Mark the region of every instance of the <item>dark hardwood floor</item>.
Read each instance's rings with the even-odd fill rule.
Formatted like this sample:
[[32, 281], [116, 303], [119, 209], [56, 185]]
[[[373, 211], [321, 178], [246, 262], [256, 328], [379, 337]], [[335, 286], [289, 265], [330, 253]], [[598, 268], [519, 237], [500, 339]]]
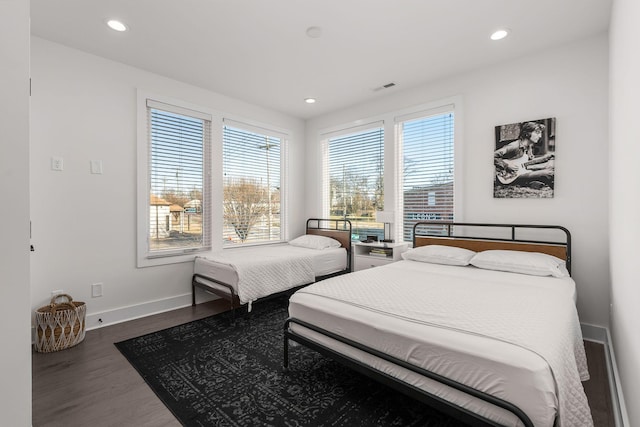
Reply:
[[[33, 427], [53, 427], [154, 426], [180, 426], [180, 424], [118, 350], [113, 343], [208, 316], [226, 310], [229, 302], [218, 300], [201, 304], [98, 329], [87, 332], [84, 341], [76, 347], [53, 353], [33, 353]], [[584, 385], [590, 404], [596, 427], [614, 427], [613, 415], [603, 344], [585, 341], [585, 345], [591, 377]]]
[[600, 343], [589, 341], [584, 341], [588, 365], [590, 376], [590, 380], [583, 382], [583, 386], [588, 399], [595, 427], [615, 427], [613, 407], [606, 364], [605, 349], [604, 345]]
[[33, 400], [32, 419], [34, 427], [54, 427], [153, 426], [182, 426], [113, 344], [117, 342], [208, 316], [228, 309], [228, 301], [218, 300], [210, 302], [88, 331], [83, 342], [72, 348], [52, 353], [33, 353]]

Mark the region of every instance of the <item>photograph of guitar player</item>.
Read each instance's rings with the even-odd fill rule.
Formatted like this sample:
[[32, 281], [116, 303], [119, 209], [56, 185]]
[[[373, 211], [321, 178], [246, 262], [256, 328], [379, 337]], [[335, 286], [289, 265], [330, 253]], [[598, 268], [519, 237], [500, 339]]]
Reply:
[[[544, 119], [546, 120], [531, 121], [496, 127], [496, 149], [494, 153], [495, 176], [494, 189], [494, 197], [507, 198], [544, 198], [553, 197], [554, 179], [555, 172], [554, 163], [555, 135], [551, 138], [545, 133], [550, 126], [555, 131], [555, 119]], [[517, 132], [517, 139], [512, 138]]]

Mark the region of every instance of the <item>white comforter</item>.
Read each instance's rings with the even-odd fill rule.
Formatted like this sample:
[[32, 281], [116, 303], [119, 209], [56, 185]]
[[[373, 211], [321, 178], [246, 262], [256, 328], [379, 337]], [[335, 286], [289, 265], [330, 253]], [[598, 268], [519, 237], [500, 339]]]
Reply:
[[218, 252], [207, 255], [206, 258], [219, 263], [231, 266], [236, 272], [238, 276], [238, 296], [241, 304], [250, 303], [260, 298], [298, 286], [315, 282], [315, 277], [311, 256], [305, 253], [301, 253], [300, 249], [281, 244], [265, 250], [262, 246], [253, 251], [249, 249], [240, 251], [229, 250], [222, 252]]
[[501, 280], [485, 270], [477, 270], [473, 278], [467, 277], [469, 268], [461, 268], [459, 276], [451, 275], [451, 267], [425, 275], [419, 264], [413, 261], [402, 261], [386, 267], [376, 268], [336, 278], [307, 287], [299, 292], [348, 302], [362, 308], [465, 334], [473, 334], [510, 343], [535, 353], [548, 363], [556, 382], [560, 425], [564, 427], [585, 427], [593, 425], [590, 412], [581, 381], [588, 379], [586, 360], [573, 292], [552, 279], [506, 272]]

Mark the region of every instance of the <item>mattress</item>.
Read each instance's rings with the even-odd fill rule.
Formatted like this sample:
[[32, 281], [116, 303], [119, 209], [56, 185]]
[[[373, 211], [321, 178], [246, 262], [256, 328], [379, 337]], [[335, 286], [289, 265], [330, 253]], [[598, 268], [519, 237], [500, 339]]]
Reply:
[[[501, 304], [526, 304], [547, 305], [551, 308], [559, 306], [575, 306], [576, 291], [573, 279], [531, 276], [478, 269], [474, 267], [447, 266], [410, 261], [400, 262], [324, 281], [299, 290], [290, 299], [289, 312], [291, 317], [305, 321], [403, 360], [508, 401], [522, 409], [537, 426], [552, 426], [559, 409], [557, 385], [548, 361], [541, 354], [503, 338], [496, 339], [474, 331], [470, 332], [457, 328], [455, 324], [445, 327], [439, 326], [439, 320], [450, 317], [450, 312], [458, 312], [462, 323], [475, 321], [467, 313], [474, 311], [472, 304], [482, 304], [498, 313]], [[515, 416], [507, 411], [368, 354], [293, 324], [292, 331], [317, 341], [370, 366], [504, 425], [523, 425]], [[490, 295], [502, 295], [494, 301], [486, 302]], [[558, 322], [567, 323], [562, 313], [558, 317]], [[423, 306], [428, 308], [428, 314], [420, 314]], [[573, 336], [575, 340], [582, 344], [582, 336]], [[462, 300], [461, 305], [449, 304], [453, 301]], [[519, 329], [528, 329], [526, 325], [518, 325]], [[537, 307], [550, 316], [545, 308]], [[499, 322], [500, 316], [496, 315], [494, 321]]]
[[[293, 260], [291, 259], [309, 260], [311, 278], [303, 284], [313, 282], [314, 278], [342, 271], [347, 268], [347, 255], [345, 248], [331, 248], [319, 250], [306, 248], [284, 244], [279, 245], [259, 246], [240, 248], [230, 248], [223, 251], [200, 255], [195, 258], [194, 273], [226, 283], [233, 288], [237, 296], [240, 292], [239, 287], [240, 282], [237, 268], [234, 264], [240, 262], [268, 262], [272, 259]], [[226, 292], [227, 288], [201, 278], [197, 280]], [[270, 289], [270, 293], [288, 289], [283, 280], [282, 289]], [[244, 283], [243, 286], [251, 286], [251, 283]], [[244, 303], [249, 301], [240, 301]]]

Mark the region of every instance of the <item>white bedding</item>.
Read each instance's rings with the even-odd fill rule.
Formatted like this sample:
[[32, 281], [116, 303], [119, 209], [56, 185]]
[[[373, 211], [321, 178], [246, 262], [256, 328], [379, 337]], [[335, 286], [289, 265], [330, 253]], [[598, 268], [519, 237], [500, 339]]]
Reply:
[[[402, 261], [390, 265], [335, 278], [305, 288], [295, 293], [290, 300], [290, 315], [382, 351], [506, 400], [523, 409], [536, 426], [552, 426], [557, 412], [563, 427], [592, 425], [591, 416], [580, 380], [588, 378], [583, 344], [575, 307], [575, 284], [571, 278], [551, 278], [410, 261]], [[376, 368], [506, 425], [522, 425], [512, 414], [403, 369], [373, 357], [292, 325], [295, 331], [328, 344]]]
[[[333, 273], [344, 270], [347, 265], [346, 252], [345, 248], [335, 248], [318, 250], [292, 246], [287, 244], [280, 245], [258, 246], [246, 248], [228, 249], [217, 252], [213, 252], [196, 257], [194, 265], [194, 273], [213, 278], [232, 286], [242, 304], [250, 303], [260, 298], [298, 286], [314, 282], [316, 277]], [[198, 279], [212, 286], [227, 290], [212, 282]]]

